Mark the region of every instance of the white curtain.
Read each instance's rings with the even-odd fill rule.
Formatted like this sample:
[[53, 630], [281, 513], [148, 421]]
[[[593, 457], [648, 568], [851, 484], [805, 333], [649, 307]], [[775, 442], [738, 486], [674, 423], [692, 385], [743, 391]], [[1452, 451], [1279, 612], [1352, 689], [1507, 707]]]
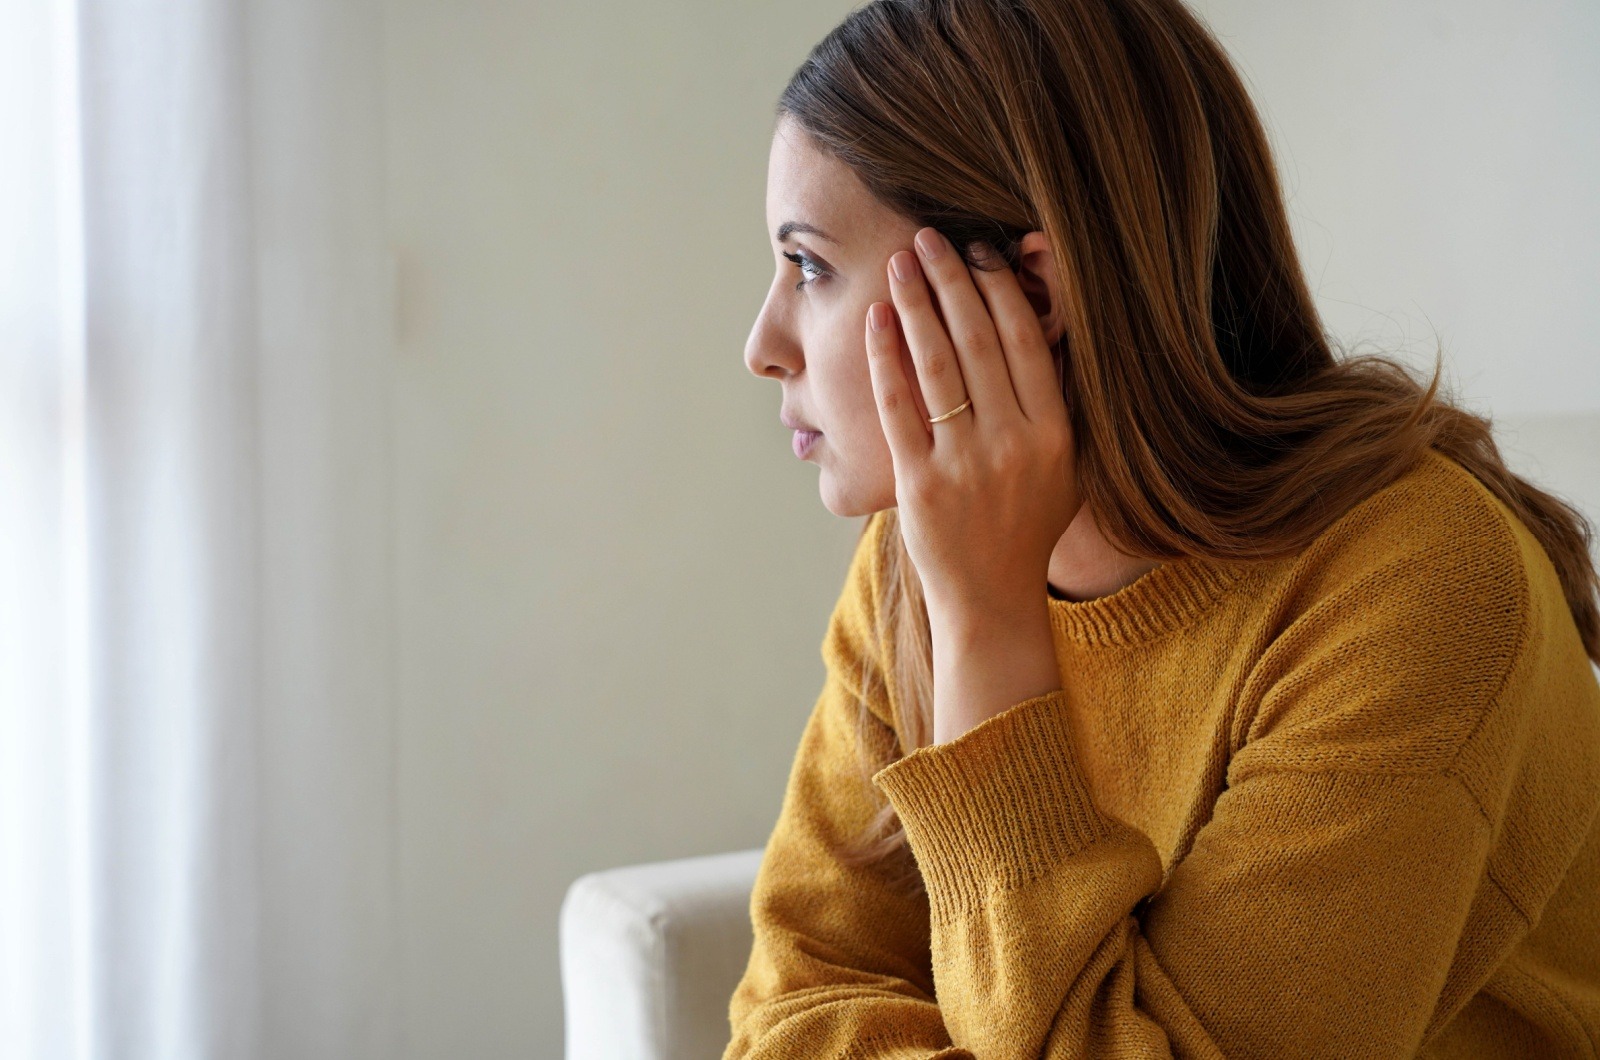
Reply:
[[0, 0], [0, 1057], [10, 1058], [391, 1057], [404, 1051], [395, 1038], [402, 931], [395, 875], [395, 724], [390, 585], [390, 260], [383, 238], [380, 8], [306, 0]]

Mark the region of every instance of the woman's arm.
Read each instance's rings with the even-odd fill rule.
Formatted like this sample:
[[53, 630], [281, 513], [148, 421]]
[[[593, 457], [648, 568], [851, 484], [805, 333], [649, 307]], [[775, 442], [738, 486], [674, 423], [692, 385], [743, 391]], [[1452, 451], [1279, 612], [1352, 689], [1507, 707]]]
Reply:
[[952, 1041], [980, 1057], [1412, 1057], [1435, 1022], [1444, 985], [1484, 873], [1492, 827], [1466, 789], [1450, 774], [1381, 774], [1342, 769], [1253, 771], [1222, 793], [1212, 819], [1163, 889], [1161, 858], [1146, 834], [1097, 810], [1073, 764], [1058, 694], [1022, 703], [950, 744], [924, 749], [877, 774], [902, 815], [930, 889], [935, 993]]
[[[1492, 869], [1511, 791], [1523, 770], [1542, 772], [1549, 764], [1521, 757], [1539, 720], [1540, 693], [1512, 680], [1536, 649], [1523, 567], [1494, 540], [1464, 575], [1460, 547], [1411, 552], [1356, 577], [1321, 600], [1268, 650], [1241, 715], [1253, 718], [1248, 741], [1228, 762], [1227, 785], [1188, 852], [1167, 877], [1152, 838], [1095, 805], [1072, 742], [1066, 695], [1058, 689], [1018, 702], [947, 741], [915, 750], [872, 777], [895, 805], [929, 890], [935, 996], [952, 1043], [978, 1057], [1409, 1057], [1458, 1010], [1531, 925], [1501, 897]], [[951, 661], [956, 688], [995, 688], [991, 661], [976, 654]], [[1574, 822], [1592, 820], [1593, 799], [1573, 807]], [[1590, 731], [1571, 735], [1584, 747], [1594, 744]]]
[[[1403, 550], [1347, 577], [1313, 602], [1256, 663], [1238, 708], [1250, 727], [1208, 821], [1167, 876], [1152, 838], [1095, 805], [1072, 743], [1065, 694], [1059, 689], [1016, 702], [950, 740], [912, 751], [869, 779], [895, 805], [928, 893], [909, 898], [882, 867], [847, 868], [837, 854], [877, 808], [855, 762], [855, 692], [866, 652], [885, 662], [874, 636], [865, 538], [822, 646], [829, 676], [806, 727], [751, 902], [755, 949], [729, 1009], [734, 1037], [725, 1056], [939, 1060], [1085, 1057], [1410, 1057], [1465, 1004], [1529, 930], [1549, 891], [1508, 904], [1495, 872], [1547, 876], [1560, 851], [1504, 844], [1528, 823], [1508, 816], [1510, 791], [1571, 782], [1562, 839], [1581, 838], [1600, 792], [1575, 763], [1598, 754], [1591, 726], [1553, 741], [1534, 681], [1555, 632], [1532, 621], [1562, 605], [1552, 578], [1537, 609], [1528, 600], [1528, 571], [1493, 538]], [[990, 677], [963, 678], [958, 657], [946, 687], [996, 688]], [[998, 665], [969, 655], [975, 674]], [[887, 704], [872, 704], [888, 736]]]
[[[872, 569], [881, 517], [876, 515], [859, 543], [821, 647], [827, 677], [800, 739], [777, 822], [766, 846], [750, 903], [754, 942], [747, 968], [729, 1004], [732, 1037], [723, 1060], [850, 1057], [859, 1060], [972, 1060], [970, 1053], [953, 1048], [933, 995], [927, 894], [909, 890], [894, 878], [906, 864], [847, 867], [838, 853], [867, 824], [882, 803], [857, 762], [857, 692], [862, 689], [861, 668], [869, 656], [880, 665], [874, 629], [876, 582]], [[871, 701], [881, 737], [891, 738], [889, 706], [878, 696]]]

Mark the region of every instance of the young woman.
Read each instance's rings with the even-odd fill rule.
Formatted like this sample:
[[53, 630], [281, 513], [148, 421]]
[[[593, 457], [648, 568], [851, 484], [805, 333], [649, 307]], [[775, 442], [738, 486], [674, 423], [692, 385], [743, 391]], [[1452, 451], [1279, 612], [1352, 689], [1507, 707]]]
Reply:
[[751, 899], [755, 948], [731, 1004], [730, 1058], [1341, 1057], [1595, 1057], [1600, 1041], [1600, 625], [1590, 526], [1576, 510], [1507, 471], [1485, 419], [1439, 399], [1394, 361], [1336, 355], [1303, 281], [1264, 131], [1224, 51], [1180, 0], [878, 0], [856, 10], [815, 48], [783, 94], [770, 159], [766, 220], [781, 257], [745, 354], [751, 372], [778, 380], [798, 453], [820, 467], [822, 500], [833, 514], [869, 516], [821, 647], [828, 676], [802, 738]]

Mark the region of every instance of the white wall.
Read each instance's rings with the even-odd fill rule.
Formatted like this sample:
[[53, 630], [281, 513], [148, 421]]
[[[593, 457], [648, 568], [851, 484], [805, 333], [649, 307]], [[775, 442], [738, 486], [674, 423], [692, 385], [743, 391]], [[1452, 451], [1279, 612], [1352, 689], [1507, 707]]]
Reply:
[[1500, 413], [1600, 409], [1600, 193], [1600, 7], [1591, 0], [1342, 0], [1332, 3], [1285, 3], [1280, 0], [1199, 0], [1191, 6], [1208, 19], [1244, 74], [1274, 139], [1303, 261], [1329, 327], [1346, 339], [1365, 338], [1383, 348], [1405, 347], [1410, 363], [1431, 371], [1436, 330], [1450, 375], [1473, 405]]
[[[790, 756], [823, 675], [817, 647], [857, 528], [820, 507], [814, 466], [795, 462], [778, 422], [779, 388], [745, 372], [742, 346], [771, 276], [763, 203], [771, 105], [795, 64], [851, 4], [786, 5], [715, 0], [600, 0], [585, 4], [394, 0], [385, 5], [387, 222], [395, 250], [400, 311], [395, 416], [398, 637], [398, 870], [402, 1031], [408, 1057], [559, 1056], [556, 914], [566, 882], [592, 868], [762, 844], [777, 812]], [[1600, 207], [1591, 182], [1600, 162], [1600, 8], [1590, 3], [1208, 1], [1200, 4], [1254, 84], [1280, 147], [1309, 272], [1335, 331], [1409, 349], [1426, 364], [1439, 328], [1450, 372], [1474, 403], [1507, 412], [1600, 408], [1599, 334]]]
[[402, 1013], [409, 1057], [559, 1056], [561, 1031], [556, 916], [565, 885], [582, 872], [611, 865], [762, 844], [776, 815], [789, 760], [823, 675], [818, 646], [859, 522], [838, 520], [819, 505], [815, 466], [796, 462], [778, 418], [780, 390], [744, 369], [743, 343], [770, 281], [773, 257], [762, 229], [771, 107], [793, 67], [849, 6], [695, 2], [489, 3], [400, 0], [387, 16], [390, 210], [402, 299], [397, 430], [400, 686], [400, 877], [404, 944]]

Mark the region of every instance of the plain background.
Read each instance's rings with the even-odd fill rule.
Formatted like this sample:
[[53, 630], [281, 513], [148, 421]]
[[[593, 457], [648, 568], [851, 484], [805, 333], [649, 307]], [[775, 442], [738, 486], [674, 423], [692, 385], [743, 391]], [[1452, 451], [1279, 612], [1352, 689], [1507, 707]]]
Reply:
[[[378, 874], [391, 887], [399, 961], [364, 973], [391, 982], [407, 1057], [557, 1057], [562, 1046], [555, 917], [566, 885], [579, 874], [608, 866], [760, 846], [774, 823], [791, 755], [824, 674], [818, 645], [859, 525], [820, 506], [816, 466], [796, 461], [778, 421], [780, 387], [745, 371], [742, 347], [776, 264], [763, 216], [772, 103], [804, 53], [853, 5], [704, 0], [596, 0], [582, 5], [494, 0], [393, 0], [383, 6], [382, 172], [398, 314], [391, 409], [396, 670], [393, 866]], [[1503, 414], [1600, 409], [1595, 278], [1600, 275], [1600, 62], [1600, 7], [1576, 0], [1343, 0], [1333, 3], [1208, 0], [1197, 5], [1242, 69], [1273, 136], [1305, 265], [1329, 327], [1347, 341], [1431, 367], [1435, 332], [1444, 344], [1447, 382], [1478, 410]]]

